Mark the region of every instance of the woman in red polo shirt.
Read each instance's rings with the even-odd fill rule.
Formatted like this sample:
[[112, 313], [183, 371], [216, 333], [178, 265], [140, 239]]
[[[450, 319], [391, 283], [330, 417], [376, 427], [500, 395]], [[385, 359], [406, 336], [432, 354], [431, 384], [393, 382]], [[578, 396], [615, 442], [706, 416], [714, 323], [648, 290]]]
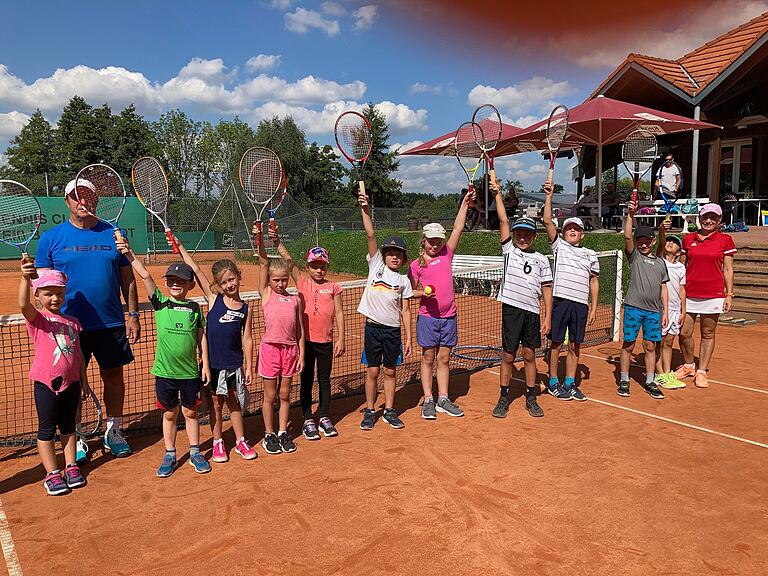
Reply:
[[[718, 204], [710, 203], [703, 206], [699, 213], [700, 229], [694, 234], [689, 234], [684, 237], [682, 251], [686, 258], [686, 314], [680, 336], [680, 344], [685, 363], [677, 369], [675, 374], [679, 378], [693, 376], [695, 386], [705, 388], [709, 386], [707, 376], [708, 366], [715, 347], [715, 333], [719, 315], [730, 311], [733, 294], [733, 258], [737, 248], [729, 235], [719, 232], [722, 210]], [[695, 364], [693, 334], [697, 315], [700, 319], [700, 333], [701, 337], [698, 370]]]

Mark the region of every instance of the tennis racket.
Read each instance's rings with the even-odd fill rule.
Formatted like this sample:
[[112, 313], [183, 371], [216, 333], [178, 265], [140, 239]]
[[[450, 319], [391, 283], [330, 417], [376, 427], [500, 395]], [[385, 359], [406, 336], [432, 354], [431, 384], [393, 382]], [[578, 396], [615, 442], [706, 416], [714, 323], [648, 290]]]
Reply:
[[268, 148], [262, 147], [252, 147], [245, 152], [241, 159], [239, 170], [239, 177], [242, 188], [245, 194], [254, 207], [257, 214], [256, 222], [257, 234], [261, 235], [262, 227], [261, 218], [265, 209], [278, 190], [282, 180], [283, 171], [281, 161], [275, 152]]
[[118, 239], [122, 239], [122, 234], [119, 228], [118, 222], [125, 206], [127, 193], [122, 179], [114, 169], [104, 164], [92, 164], [80, 170], [75, 180], [75, 199], [90, 215], [112, 226]]
[[162, 225], [167, 239], [171, 246], [172, 252], [177, 255], [180, 251], [178, 245], [167, 223], [167, 206], [170, 192], [168, 180], [164, 170], [158, 160], [152, 157], [142, 157], [134, 163], [131, 173], [131, 177], [136, 196], [148, 212], [154, 216]]
[[269, 228], [271, 232], [276, 231], [276, 227], [275, 216], [278, 209], [285, 199], [287, 192], [287, 175], [283, 166], [282, 173], [282, 189], [280, 190], [270, 199], [266, 208], [269, 220]]
[[486, 161], [487, 172], [494, 187], [498, 187], [498, 184], [495, 173], [493, 159], [493, 152], [497, 145], [501, 137], [502, 129], [502, 124], [501, 117], [496, 107], [491, 104], [484, 104], [476, 109], [473, 115], [472, 121], [482, 129], [474, 135], [482, 137], [478, 144]]
[[458, 161], [468, 180], [468, 195], [470, 195], [468, 204], [470, 208], [474, 207], [474, 179], [477, 171], [480, 166], [484, 152], [479, 143], [485, 141], [482, 128], [477, 124], [473, 122], [465, 122], [457, 129], [454, 139], [454, 152]]
[[338, 148], [345, 157], [357, 171], [359, 186], [359, 192], [365, 194], [365, 187], [363, 179], [363, 168], [372, 150], [372, 131], [370, 123], [362, 114], [352, 111], [348, 111], [341, 114], [337, 119], [335, 124], [334, 133]]
[[42, 218], [40, 205], [33, 193], [25, 186], [15, 181], [9, 180], [0, 180], [0, 241], [17, 248], [25, 259], [29, 258], [27, 251], [28, 244], [38, 232]]
[[661, 197], [664, 202], [665, 217], [665, 221], [671, 221], [671, 211], [675, 205], [677, 199], [677, 195], [674, 190], [670, 189], [663, 185], [661, 185], [659, 189]]
[[97, 396], [92, 389], [87, 399], [82, 400], [79, 410], [78, 419], [78, 423], [76, 426], [76, 433], [83, 438], [93, 437], [99, 433], [103, 420], [102, 408]]
[[632, 202], [637, 203], [638, 197], [638, 186], [641, 179], [651, 167], [658, 154], [658, 148], [656, 136], [645, 130], [639, 129], [630, 133], [626, 138], [622, 146], [622, 159], [626, 169], [632, 177], [633, 183]]
[[568, 132], [569, 122], [569, 112], [566, 106], [558, 105], [552, 110], [547, 124], [546, 135], [546, 139], [550, 157], [550, 166], [547, 178], [547, 182], [552, 183], [556, 158]]

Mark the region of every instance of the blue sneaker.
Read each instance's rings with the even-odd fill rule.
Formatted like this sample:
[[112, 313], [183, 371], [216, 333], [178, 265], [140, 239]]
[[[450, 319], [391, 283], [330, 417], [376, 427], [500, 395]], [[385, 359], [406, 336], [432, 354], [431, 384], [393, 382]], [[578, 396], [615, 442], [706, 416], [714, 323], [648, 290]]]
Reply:
[[196, 472], [200, 474], [204, 474], [211, 471], [211, 467], [210, 465], [201, 452], [199, 452], [190, 456], [189, 461], [190, 465], [194, 467]]
[[103, 441], [104, 451], [111, 452], [114, 457], [119, 458], [130, 456], [132, 452], [130, 447], [122, 433], [119, 429], [113, 428], [106, 433], [105, 433]]
[[570, 394], [572, 399], [578, 401], [586, 401], [587, 397], [583, 393], [578, 386], [575, 385], [570, 388]]
[[547, 385], [547, 392], [554, 397], [560, 400], [571, 400], [571, 395], [570, 391], [565, 390], [560, 384], [553, 386]]
[[177, 465], [177, 461], [174, 453], [166, 452], [161, 465], [158, 469], [156, 473], [157, 477], [163, 478], [168, 477], [172, 474], [175, 469]]

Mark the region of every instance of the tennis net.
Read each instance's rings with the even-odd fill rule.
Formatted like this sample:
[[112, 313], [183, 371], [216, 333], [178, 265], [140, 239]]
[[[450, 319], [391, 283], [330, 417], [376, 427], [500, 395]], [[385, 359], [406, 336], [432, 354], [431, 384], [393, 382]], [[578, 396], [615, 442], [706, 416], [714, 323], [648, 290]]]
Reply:
[[[498, 263], [470, 268], [454, 270], [458, 322], [459, 344], [453, 351], [451, 358], [451, 372], [479, 370], [499, 363], [501, 359], [501, 305], [496, 299], [503, 270], [503, 260], [498, 256]], [[26, 446], [35, 444], [37, 421], [32, 388], [28, 376], [34, 350], [21, 315], [0, 317], [0, 373], [4, 385], [0, 389], [0, 446]], [[123, 426], [128, 432], [161, 430], [161, 413], [155, 406], [154, 378], [150, 373], [154, 357], [156, 332], [153, 314], [148, 304], [141, 307], [142, 334], [140, 342], [133, 346], [135, 361], [125, 368], [126, 387]], [[360, 361], [363, 346], [364, 318], [356, 311], [366, 280], [343, 282], [346, 351], [344, 356], [335, 359], [332, 374], [332, 398], [364, 393], [365, 373]], [[585, 345], [594, 345], [612, 340], [618, 332], [618, 318], [621, 302], [622, 259], [618, 251], [599, 253], [601, 270], [599, 304], [595, 322], [587, 328]], [[418, 380], [421, 352], [415, 340], [416, 305], [412, 310], [413, 353], [397, 371], [398, 386]], [[244, 295], [252, 310], [254, 338], [257, 344], [263, 332], [263, 318], [258, 294], [249, 293]], [[259, 413], [263, 400], [263, 389], [259, 378], [252, 384], [246, 414]], [[96, 363], [92, 362], [88, 369], [89, 382], [100, 399], [104, 397]], [[96, 416], [86, 406], [83, 416], [84, 428], [96, 421]], [[290, 393], [292, 404], [299, 404], [299, 386], [295, 382]], [[202, 408], [201, 417], [206, 418], [207, 414]]]

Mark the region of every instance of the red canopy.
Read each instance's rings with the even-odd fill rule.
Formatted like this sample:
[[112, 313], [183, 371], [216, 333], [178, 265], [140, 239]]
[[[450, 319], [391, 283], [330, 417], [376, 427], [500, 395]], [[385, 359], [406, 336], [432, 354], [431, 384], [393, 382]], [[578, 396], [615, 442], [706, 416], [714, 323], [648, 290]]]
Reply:
[[[400, 152], [400, 155], [441, 155], [448, 156], [454, 154], [453, 142], [455, 135], [455, 130], [451, 132], [409, 149], [405, 151]], [[503, 123], [500, 143], [505, 140], [511, 139], [517, 134], [523, 131], [521, 128], [508, 124]]]

